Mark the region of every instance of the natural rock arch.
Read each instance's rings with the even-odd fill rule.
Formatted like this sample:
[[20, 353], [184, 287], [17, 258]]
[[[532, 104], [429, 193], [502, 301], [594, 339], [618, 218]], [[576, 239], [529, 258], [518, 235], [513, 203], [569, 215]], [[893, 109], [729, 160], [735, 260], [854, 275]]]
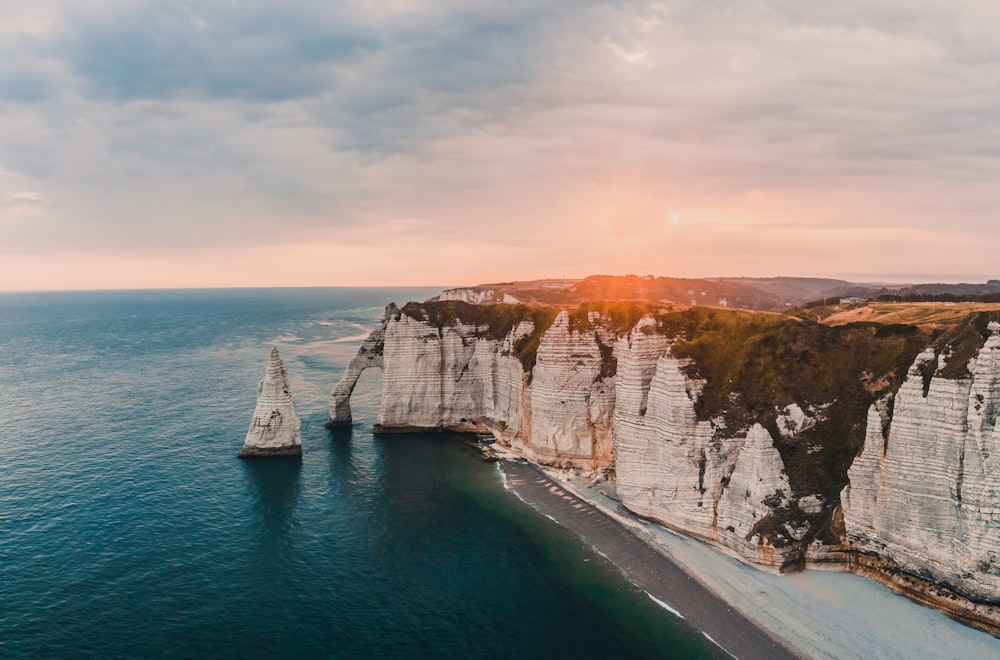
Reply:
[[383, 328], [373, 331], [362, 343], [355, 357], [351, 360], [340, 381], [331, 393], [329, 402], [330, 420], [327, 426], [334, 427], [351, 426], [353, 422], [350, 404], [350, 398], [360, 377], [365, 370], [371, 367], [383, 368], [384, 325]]

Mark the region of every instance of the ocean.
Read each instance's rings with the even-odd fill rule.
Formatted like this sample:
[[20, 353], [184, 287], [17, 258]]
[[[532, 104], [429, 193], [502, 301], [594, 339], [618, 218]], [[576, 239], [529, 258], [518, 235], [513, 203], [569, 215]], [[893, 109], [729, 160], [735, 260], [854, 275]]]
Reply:
[[[695, 630], [652, 601], [577, 537], [528, 506], [505, 488], [498, 470], [461, 436], [447, 434], [373, 435], [381, 388], [378, 370], [366, 371], [353, 396], [354, 428], [326, 430], [327, 397], [363, 337], [375, 326], [386, 303], [425, 299], [434, 289], [253, 289], [0, 294], [0, 658], [94, 657], [397, 658], [718, 657], [722, 653]], [[272, 344], [282, 353], [302, 427], [302, 459], [236, 459], [254, 408], [256, 389]]]

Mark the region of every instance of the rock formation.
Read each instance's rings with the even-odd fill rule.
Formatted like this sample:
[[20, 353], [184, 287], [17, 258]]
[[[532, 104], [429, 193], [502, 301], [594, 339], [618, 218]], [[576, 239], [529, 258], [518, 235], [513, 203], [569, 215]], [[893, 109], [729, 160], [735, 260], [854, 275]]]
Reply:
[[472, 305], [459, 300], [387, 307], [384, 323], [366, 340], [331, 397], [331, 423], [350, 422], [349, 396], [362, 369], [372, 366], [383, 368], [383, 392], [377, 427], [381, 431], [445, 430], [490, 433], [513, 451], [541, 464], [605, 471], [614, 478], [621, 503], [634, 512], [710, 542], [751, 563], [780, 572], [820, 561], [871, 575], [988, 629], [1000, 631], [1000, 428], [1000, 325], [967, 326], [961, 343], [907, 326], [854, 325], [835, 328], [773, 315], [695, 308], [682, 310], [639, 304], [597, 304], [559, 311], [522, 305]]
[[[383, 368], [384, 340], [385, 322], [383, 321], [382, 327], [372, 332], [362, 343], [356, 355], [349, 364], [335, 390], [331, 393], [330, 402], [330, 419], [328, 426], [333, 427], [352, 426], [353, 420], [350, 405], [350, 399], [358, 380], [365, 369], [372, 367]], [[387, 307], [385, 319], [389, 317], [390, 311]]]
[[300, 420], [294, 409], [286, 372], [276, 347], [272, 347], [263, 378], [258, 385], [256, 406], [244, 444], [239, 457], [274, 456], [301, 456]]
[[1000, 403], [1000, 326], [990, 324], [991, 334], [975, 358], [970, 359], [967, 378], [946, 378], [943, 374], [949, 356], [927, 349], [916, 358], [894, 400], [891, 417], [886, 414], [886, 403], [876, 404], [869, 414], [865, 446], [849, 471], [850, 482], [841, 496], [848, 539], [858, 550], [889, 561], [904, 572], [945, 588], [975, 603], [1000, 603], [1000, 434], [996, 424]]
[[504, 303], [513, 304], [520, 302], [517, 298], [507, 293], [497, 291], [491, 288], [466, 287], [445, 290], [436, 296], [428, 299], [428, 302], [446, 301], [458, 301], [475, 304], [494, 303], [500, 302]]

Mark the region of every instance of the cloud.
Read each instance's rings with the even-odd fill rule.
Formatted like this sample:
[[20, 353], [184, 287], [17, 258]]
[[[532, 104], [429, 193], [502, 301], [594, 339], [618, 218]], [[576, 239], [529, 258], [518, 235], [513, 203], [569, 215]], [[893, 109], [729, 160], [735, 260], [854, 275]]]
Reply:
[[[1000, 196], [995, 183], [1000, 164], [1000, 88], [983, 82], [996, 79], [1000, 49], [991, 29], [1000, 19], [995, 3], [963, 0], [944, 7], [928, 0], [826, 3], [667, 0], [659, 2], [408, 2], [376, 3], [256, 2], [149, 3], [111, 0], [102, 2], [47, 2], [34, 13], [0, 9], [8, 46], [0, 49], [0, 165], [16, 175], [0, 196], [36, 190], [45, 200], [31, 220], [0, 224], [0, 246], [16, 249], [184, 250], [194, 247], [318, 241], [365, 246], [420, 237], [477, 246], [481, 239], [531, 255], [540, 246], [566, 246], [595, 259], [606, 245], [655, 245], [667, 258], [709, 248], [693, 228], [738, 251], [747, 225], [773, 237], [754, 246], [788, 245], [817, 228], [879, 229], [868, 237], [908, 231], [933, 245], [935, 235], [971, 237], [993, 230]], [[824, 258], [832, 267], [845, 258], [832, 248]]]

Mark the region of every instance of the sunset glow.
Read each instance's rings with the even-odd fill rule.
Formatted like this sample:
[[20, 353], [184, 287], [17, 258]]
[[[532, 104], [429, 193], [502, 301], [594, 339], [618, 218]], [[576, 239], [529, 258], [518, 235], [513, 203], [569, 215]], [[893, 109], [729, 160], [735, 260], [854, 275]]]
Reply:
[[181, 4], [52, 0], [0, 9], [0, 290], [173, 287], [451, 284], [609, 273], [687, 276], [791, 274], [876, 279], [982, 280], [996, 276], [1000, 213], [1000, 92], [984, 82], [995, 79], [997, 4], [971, 0], [940, 7], [896, 0], [806, 8], [794, 3], [593, 2], [571, 7], [562, 4], [413, 2], [323, 4], [295, 2]]

